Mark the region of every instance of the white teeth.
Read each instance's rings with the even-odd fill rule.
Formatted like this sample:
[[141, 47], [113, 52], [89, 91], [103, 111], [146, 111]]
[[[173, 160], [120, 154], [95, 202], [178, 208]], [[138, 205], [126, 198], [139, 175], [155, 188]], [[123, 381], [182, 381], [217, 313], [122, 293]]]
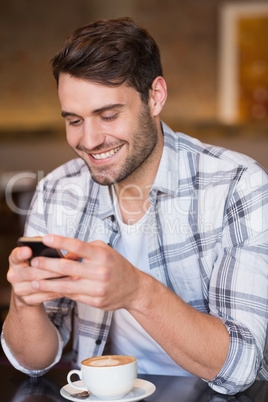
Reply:
[[116, 148], [111, 150], [111, 151], [105, 153], [97, 154], [92, 154], [92, 157], [95, 159], [105, 159], [115, 154], [121, 147], [120, 146]]

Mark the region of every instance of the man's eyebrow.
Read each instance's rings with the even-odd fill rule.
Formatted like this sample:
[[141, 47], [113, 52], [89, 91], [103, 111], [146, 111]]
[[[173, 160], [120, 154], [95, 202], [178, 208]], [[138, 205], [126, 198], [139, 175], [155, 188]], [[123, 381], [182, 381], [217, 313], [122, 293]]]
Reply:
[[109, 110], [111, 110], [119, 108], [123, 108], [125, 106], [122, 104], [110, 104], [106, 105], [100, 108], [93, 110], [93, 113], [96, 114]]
[[63, 118], [74, 116], [72, 117], [78, 117], [78, 115], [74, 113], [63, 111], [62, 110], [61, 115]]
[[[105, 111], [110, 110], [121, 108], [125, 107], [123, 106], [125, 105], [121, 104], [117, 103], [119, 104], [109, 104], [104, 106], [100, 108], [95, 109], [91, 112], [94, 114], [98, 114]], [[77, 117], [79, 116], [75, 113], [64, 111], [63, 112], [62, 110], [61, 115], [63, 118], [70, 117]]]

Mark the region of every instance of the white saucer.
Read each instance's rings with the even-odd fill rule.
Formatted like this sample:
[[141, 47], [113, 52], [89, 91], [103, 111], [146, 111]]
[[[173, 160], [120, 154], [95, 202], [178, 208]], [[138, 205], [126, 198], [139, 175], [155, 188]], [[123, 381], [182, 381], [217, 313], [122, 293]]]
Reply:
[[[141, 379], [137, 379], [135, 382], [134, 387], [129, 393], [122, 398], [114, 400], [105, 400], [105, 402], [132, 402], [139, 401], [149, 396], [155, 392], [156, 388], [154, 384], [148, 381]], [[71, 401], [90, 401], [88, 402], [95, 401], [100, 401], [102, 400], [91, 394], [89, 397], [81, 399], [82, 398], [73, 397], [72, 394], [79, 392], [79, 391], [68, 384], [61, 388], [60, 392], [63, 397]], [[77, 385], [83, 385], [83, 383], [80, 379], [79, 381], [73, 382]]]

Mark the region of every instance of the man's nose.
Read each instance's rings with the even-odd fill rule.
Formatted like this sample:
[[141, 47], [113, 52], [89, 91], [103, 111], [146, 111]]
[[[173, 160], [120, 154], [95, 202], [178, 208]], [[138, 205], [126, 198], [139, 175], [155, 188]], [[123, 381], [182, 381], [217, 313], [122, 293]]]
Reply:
[[92, 122], [85, 122], [83, 126], [83, 133], [82, 144], [84, 148], [88, 150], [92, 150], [101, 145], [105, 140], [105, 133], [101, 131], [101, 130], [96, 123]]

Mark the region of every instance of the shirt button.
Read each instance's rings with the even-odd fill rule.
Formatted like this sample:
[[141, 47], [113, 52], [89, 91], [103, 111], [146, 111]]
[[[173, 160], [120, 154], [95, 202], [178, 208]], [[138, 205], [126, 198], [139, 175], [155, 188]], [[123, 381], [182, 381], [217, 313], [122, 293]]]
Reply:
[[96, 345], [100, 345], [101, 343], [101, 339], [99, 339], [95, 341]]

